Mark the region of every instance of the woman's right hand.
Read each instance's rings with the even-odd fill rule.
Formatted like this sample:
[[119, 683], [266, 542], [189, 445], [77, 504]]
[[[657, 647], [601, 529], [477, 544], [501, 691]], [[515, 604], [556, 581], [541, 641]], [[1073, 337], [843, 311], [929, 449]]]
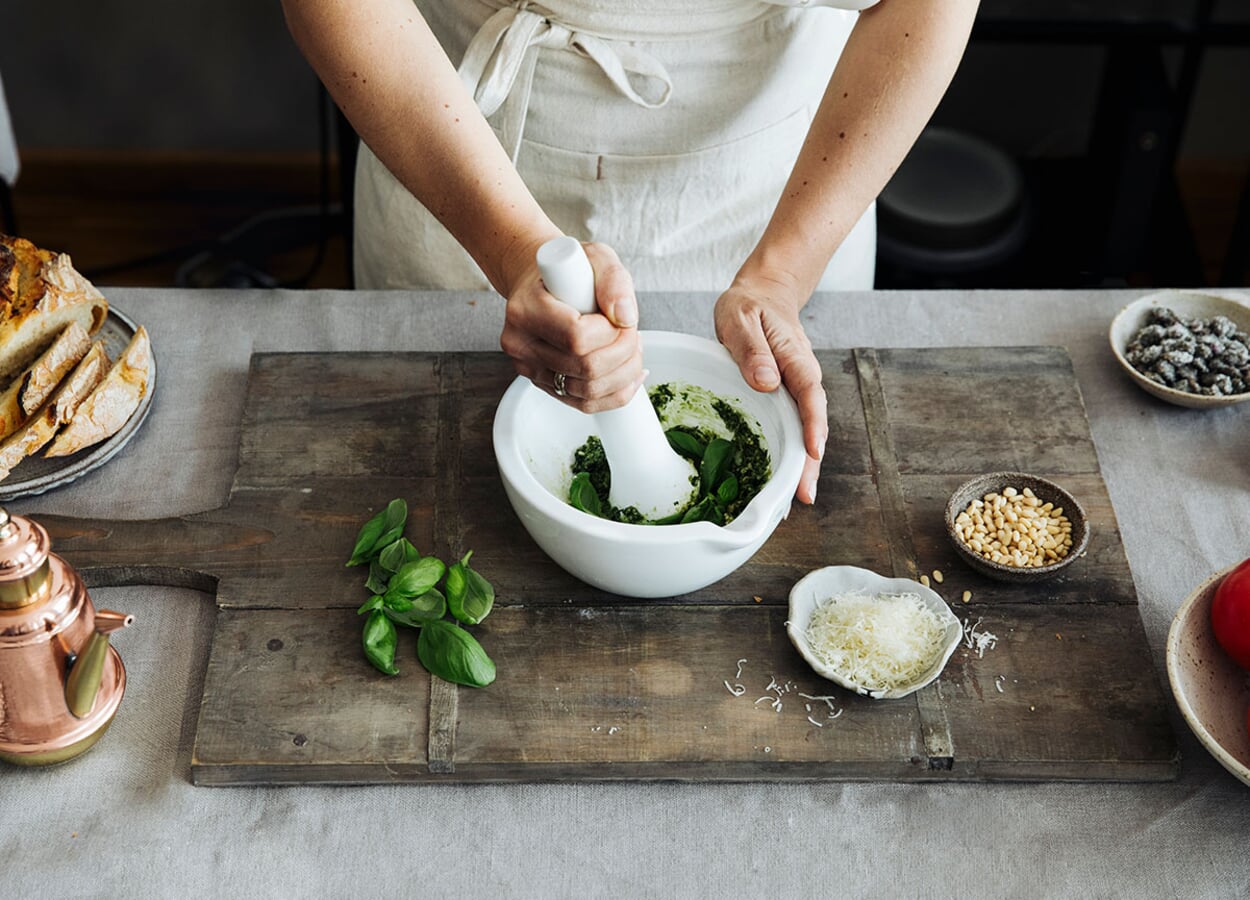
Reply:
[[[587, 243], [583, 245], [594, 272], [598, 313], [583, 315], [551, 295], [542, 284], [535, 257], [539, 243], [520, 251], [508, 293], [501, 348], [513, 359], [515, 370], [548, 394], [583, 412], [594, 413], [625, 405], [635, 394], [644, 380], [640, 339], [637, 332], [638, 307], [631, 277], [614, 251], [605, 244]], [[556, 374], [563, 374], [563, 396], [556, 391]]]

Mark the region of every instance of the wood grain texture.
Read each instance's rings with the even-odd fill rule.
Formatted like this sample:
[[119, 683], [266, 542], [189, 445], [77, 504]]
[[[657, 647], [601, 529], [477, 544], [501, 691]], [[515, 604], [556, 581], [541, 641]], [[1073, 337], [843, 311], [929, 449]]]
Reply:
[[[252, 360], [236, 479], [226, 508], [174, 519], [126, 523], [41, 516], [60, 552], [95, 585], [151, 582], [216, 590], [219, 609], [191, 767], [197, 784], [231, 784], [600, 780], [1158, 780], [1177, 776], [1177, 749], [1136, 606], [1136, 595], [1070, 363], [1061, 347], [821, 351], [832, 431], [815, 508], [796, 505], [757, 555], [728, 578], [687, 596], [661, 601], [629, 601], [580, 584], [537, 550], [506, 501], [490, 445], [494, 406], [514, 376], [501, 354], [260, 354]], [[815, 676], [789, 644], [784, 627], [789, 587], [811, 568], [847, 563], [896, 574], [945, 573], [939, 590], [965, 622], [997, 636], [991, 649], [961, 646], [935, 684], [901, 701], [870, 701]], [[475, 632], [498, 665], [498, 680], [486, 689], [459, 688], [428, 676], [415, 659], [415, 632], [400, 630], [399, 675], [389, 679], [368, 666], [359, 648], [364, 571], [343, 566], [360, 524], [395, 496], [409, 500], [409, 539], [448, 560], [474, 550], [474, 565], [497, 587], [497, 609]], [[973, 473], [1015, 468], [1055, 478], [1083, 502], [1094, 530], [1086, 556], [1053, 580], [1022, 587], [989, 581], [961, 564], [947, 541], [941, 513], [953, 488]]]

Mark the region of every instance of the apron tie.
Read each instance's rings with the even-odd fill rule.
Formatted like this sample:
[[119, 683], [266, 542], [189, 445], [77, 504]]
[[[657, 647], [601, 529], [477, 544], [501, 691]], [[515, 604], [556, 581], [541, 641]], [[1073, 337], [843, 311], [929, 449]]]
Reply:
[[501, 8], [484, 23], [467, 48], [458, 72], [484, 115], [489, 118], [502, 109], [500, 125], [502, 144], [515, 164], [527, 115], [538, 49], [568, 49], [593, 61], [622, 95], [643, 108], [660, 108], [668, 102], [673, 87], [670, 76], [658, 60], [629, 43], [607, 39], [575, 30], [530, 10], [527, 3]]

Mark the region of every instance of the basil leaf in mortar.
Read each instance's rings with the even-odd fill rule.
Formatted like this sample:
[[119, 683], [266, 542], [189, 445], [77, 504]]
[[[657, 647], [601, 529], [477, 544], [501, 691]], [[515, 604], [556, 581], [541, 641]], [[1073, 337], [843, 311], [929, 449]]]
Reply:
[[735, 475], [731, 473], [724, 479], [716, 489], [716, 494], [717, 498], [722, 505], [727, 505], [731, 503], [737, 498], [739, 491], [739, 482]]
[[472, 687], [483, 687], [493, 682], [496, 676], [496, 666], [474, 637], [456, 624], [441, 619], [426, 623], [420, 630], [417, 647], [418, 658], [429, 672], [447, 681]]
[[705, 456], [706, 446], [694, 436], [680, 429], [673, 428], [666, 431], [665, 435], [671, 447], [679, 454], [693, 461], [698, 462]]
[[474, 625], [479, 624], [491, 611], [495, 597], [493, 588], [487, 580], [477, 572], [469, 567], [468, 563], [473, 551], [469, 551], [459, 562], [453, 564], [448, 570], [446, 584], [448, 608], [453, 616], [465, 624]]
[[397, 642], [397, 633], [394, 625], [382, 611], [375, 609], [369, 615], [362, 632], [362, 643], [366, 657], [373, 666], [385, 674], [392, 675], [399, 674], [394, 662]]
[[720, 438], [714, 438], [708, 445], [700, 464], [701, 490], [707, 493], [711, 493], [725, 476], [734, 451], [734, 442]]
[[579, 472], [574, 477], [570, 485], [570, 503], [574, 508], [591, 515], [602, 516], [602, 506], [600, 498], [591, 483], [591, 478], [588, 472]]
[[686, 524], [696, 522], [705, 521], [720, 525], [724, 524], [724, 514], [714, 495], [709, 495], [704, 497], [688, 509], [682, 517], [679, 523]]

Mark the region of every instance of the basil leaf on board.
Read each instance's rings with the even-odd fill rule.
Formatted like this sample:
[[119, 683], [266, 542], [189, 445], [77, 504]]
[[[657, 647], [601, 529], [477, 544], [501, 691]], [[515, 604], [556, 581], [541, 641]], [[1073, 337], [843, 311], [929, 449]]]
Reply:
[[395, 573], [407, 562], [405, 548], [406, 538], [399, 538], [382, 549], [378, 557], [377, 562], [382, 569], [389, 573]]
[[380, 671], [388, 675], [399, 674], [394, 662], [397, 643], [397, 633], [394, 625], [382, 611], [375, 609], [369, 615], [362, 632], [362, 643], [365, 655], [371, 664]]
[[425, 593], [437, 585], [446, 570], [444, 564], [434, 556], [426, 556], [414, 562], [404, 564], [391, 578], [388, 587], [388, 594], [394, 593], [411, 599]]
[[444, 584], [444, 589], [448, 607], [454, 616], [459, 617], [454, 610], [463, 608], [464, 597], [467, 589], [467, 582], [464, 570], [464, 561], [460, 560], [448, 567]]
[[711, 493], [724, 477], [733, 454], [734, 448], [733, 442], [722, 438], [715, 438], [708, 445], [700, 465], [701, 490], [705, 493]]
[[474, 637], [454, 623], [439, 619], [427, 623], [421, 628], [417, 645], [418, 658], [429, 672], [447, 681], [472, 687], [483, 687], [493, 682], [496, 676], [496, 666]]
[[720, 484], [716, 489], [716, 495], [721, 504], [726, 505], [730, 504], [737, 498], [739, 491], [739, 482], [735, 475], [729, 474]]
[[411, 609], [401, 612], [384, 606], [383, 610], [387, 617], [397, 624], [420, 628], [429, 622], [443, 617], [447, 609], [447, 604], [443, 594], [436, 589], [432, 589], [411, 601]]
[[421, 559], [422, 555], [412, 543], [407, 538], [403, 538], [404, 556], [404, 563], [408, 563], [417, 561]]
[[368, 561], [370, 552], [385, 528], [385, 509], [366, 522], [359, 531], [353, 551], [346, 565], [351, 566], [360, 565]]
[[687, 432], [673, 427], [664, 433], [671, 447], [679, 454], [696, 462], [702, 460], [706, 451], [706, 445]]
[[598, 517], [602, 515], [602, 507], [600, 498], [592, 485], [589, 473], [585, 472], [578, 472], [574, 477], [570, 486], [570, 504], [576, 509]]
[[406, 612], [413, 608], [414, 602], [412, 598], [396, 591], [393, 589], [389, 588], [382, 597], [383, 604], [385, 607], [400, 613]]
[[393, 500], [381, 511], [364, 524], [358, 534], [355, 546], [347, 565], [352, 566], [364, 564], [378, 554], [382, 549], [402, 536], [408, 513], [406, 501], [398, 498]]
[[387, 584], [390, 573], [384, 570], [377, 560], [372, 560], [369, 564], [370, 574], [365, 584], [366, 588], [373, 594], [384, 594], [387, 589]]
[[360, 615], [383, 607], [383, 599], [379, 594], [375, 594], [357, 609], [357, 614]]
[[[446, 583], [448, 607], [453, 616], [465, 624], [474, 625], [478, 624], [491, 612], [495, 597], [493, 586], [480, 574], [467, 565], [473, 551], [469, 551], [462, 560], [456, 563], [449, 569]], [[453, 592], [453, 572], [455, 587]]]

